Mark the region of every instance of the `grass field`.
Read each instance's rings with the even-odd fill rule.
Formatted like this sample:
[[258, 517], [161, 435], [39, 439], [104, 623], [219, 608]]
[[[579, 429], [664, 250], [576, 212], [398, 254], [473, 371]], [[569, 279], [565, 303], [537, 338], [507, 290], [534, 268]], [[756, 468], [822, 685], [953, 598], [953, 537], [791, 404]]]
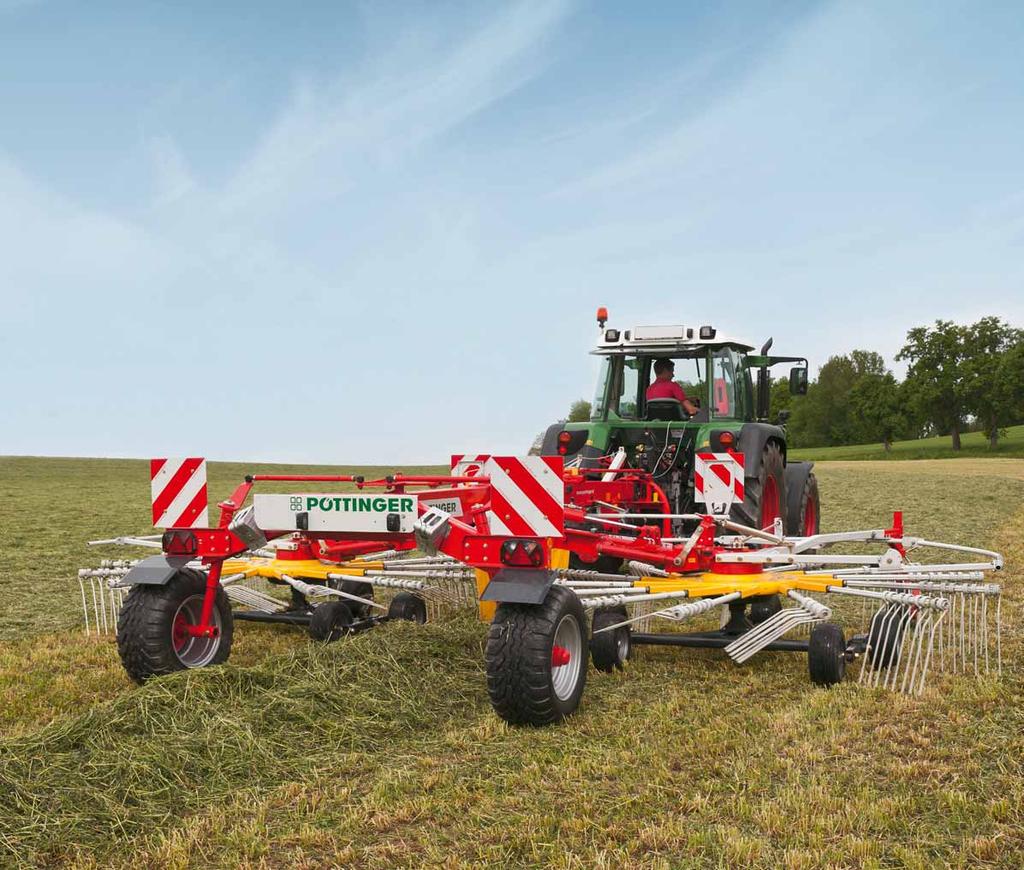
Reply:
[[[330, 646], [314, 645], [299, 631], [241, 624], [229, 666], [167, 677], [139, 689], [123, 676], [112, 640], [85, 639], [78, 628], [76, 568], [110, 554], [84, 548], [86, 538], [147, 531], [148, 475], [142, 461], [0, 459], [0, 579], [6, 592], [0, 630], [0, 865], [366, 867], [517, 865], [571, 867], [1018, 867], [1024, 864], [1024, 681], [1020, 672], [1024, 511], [1024, 461], [966, 459], [960, 462], [836, 462], [819, 466], [825, 528], [859, 528], [886, 524], [892, 507], [904, 508], [910, 532], [1004, 551], [1004, 677], [937, 678], [920, 699], [844, 685], [828, 692], [809, 685], [804, 657], [765, 654], [738, 668], [716, 652], [642, 649], [624, 674], [590, 674], [581, 711], [561, 728], [509, 729], [490, 712], [481, 668], [484, 627], [469, 617], [422, 628], [396, 623]], [[211, 496], [222, 499], [248, 466], [212, 465]]]
[[1008, 428], [1004, 437], [1000, 438], [996, 450], [990, 450], [987, 438], [980, 432], [970, 432], [962, 435], [962, 446], [960, 452], [952, 449], [950, 436], [940, 436], [923, 439], [893, 442], [891, 452], [886, 453], [882, 444], [859, 445], [798, 449], [789, 451], [794, 458], [817, 461], [874, 459], [891, 461], [895, 460], [998, 457], [1003, 458], [1024, 458], [1024, 424]]

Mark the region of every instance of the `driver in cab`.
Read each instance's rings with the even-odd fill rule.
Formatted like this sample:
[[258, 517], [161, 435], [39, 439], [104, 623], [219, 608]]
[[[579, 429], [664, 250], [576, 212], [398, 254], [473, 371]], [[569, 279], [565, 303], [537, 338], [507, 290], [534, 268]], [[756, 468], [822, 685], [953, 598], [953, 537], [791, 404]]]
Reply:
[[646, 390], [646, 400], [659, 399], [675, 399], [690, 416], [696, 414], [698, 409], [687, 397], [682, 388], [673, 380], [674, 372], [674, 364], [672, 360], [667, 358], [660, 358], [655, 361], [654, 365], [655, 379]]

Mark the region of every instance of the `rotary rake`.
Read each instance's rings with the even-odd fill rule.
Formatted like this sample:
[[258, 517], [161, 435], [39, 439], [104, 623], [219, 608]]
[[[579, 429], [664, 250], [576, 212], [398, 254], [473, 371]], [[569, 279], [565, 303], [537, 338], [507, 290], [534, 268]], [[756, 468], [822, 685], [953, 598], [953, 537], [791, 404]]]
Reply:
[[[588, 657], [599, 671], [621, 669], [639, 644], [720, 649], [737, 665], [770, 651], [806, 653], [810, 680], [825, 687], [842, 681], [849, 666], [863, 685], [920, 695], [933, 672], [976, 673], [1001, 670], [1000, 588], [984, 576], [1003, 567], [996, 552], [909, 536], [897, 511], [889, 528], [787, 537], [780, 517], [765, 529], [738, 524], [726, 514], [672, 514], [648, 471], [627, 468], [621, 457], [595, 468], [563, 468], [562, 457], [454, 457], [451, 476], [249, 476], [224, 503], [216, 526], [169, 522], [164, 535], [99, 542], [161, 548], [161, 554], [135, 561], [111, 561], [78, 576], [88, 631], [103, 631], [116, 624], [120, 658], [137, 682], [184, 668], [217, 664], [227, 658], [236, 619], [306, 626], [313, 636], [328, 641], [399, 618], [423, 622], [453, 608], [475, 606], [490, 624], [486, 647], [487, 685], [495, 711], [508, 722], [540, 725], [558, 721], [578, 708], [584, 689]], [[263, 481], [296, 483], [302, 490], [287, 494], [251, 494]], [[309, 492], [310, 484], [345, 485], [349, 492]]]

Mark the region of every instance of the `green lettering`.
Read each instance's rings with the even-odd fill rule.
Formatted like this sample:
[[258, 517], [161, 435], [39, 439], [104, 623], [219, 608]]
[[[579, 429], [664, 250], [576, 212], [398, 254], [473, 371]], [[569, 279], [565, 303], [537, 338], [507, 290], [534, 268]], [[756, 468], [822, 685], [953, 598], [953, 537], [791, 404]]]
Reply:
[[387, 500], [381, 497], [373, 499], [373, 510], [378, 512], [382, 512], [387, 510]]
[[395, 497], [388, 498], [387, 507], [388, 512], [396, 512], [400, 510], [399, 503], [399, 499]]
[[342, 499], [339, 497], [335, 497], [333, 501], [334, 510], [341, 511], [341, 507]]
[[372, 510], [372, 499], [367, 497], [368, 498], [362, 498], [362, 497], [357, 500], [358, 502], [357, 510], [362, 511], [368, 511]]
[[345, 512], [351, 510], [350, 503], [355, 500], [349, 497], [343, 497], [342, 501]]
[[315, 507], [317, 503], [316, 497], [307, 497], [306, 502], [306, 507], [307, 511]]
[[319, 506], [321, 510], [328, 511], [331, 509], [331, 499], [328, 497], [322, 497], [319, 501]]
[[402, 498], [400, 501], [400, 511], [405, 512], [413, 512], [413, 499], [409, 498]]

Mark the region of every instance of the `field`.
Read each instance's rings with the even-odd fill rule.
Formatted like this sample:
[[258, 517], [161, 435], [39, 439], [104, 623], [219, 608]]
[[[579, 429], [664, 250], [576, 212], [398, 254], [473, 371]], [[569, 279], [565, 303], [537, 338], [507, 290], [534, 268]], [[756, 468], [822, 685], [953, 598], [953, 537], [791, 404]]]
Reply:
[[962, 435], [962, 447], [960, 451], [952, 450], [950, 436], [940, 436], [922, 439], [893, 442], [887, 454], [882, 444], [854, 445], [831, 447], [795, 449], [790, 452], [794, 458], [818, 461], [847, 460], [896, 460], [953, 458], [1024, 457], [1024, 424], [1007, 428], [1005, 436], [1000, 437], [996, 450], [990, 450], [987, 438], [980, 432], [970, 432]]
[[[810, 686], [803, 657], [765, 654], [739, 668], [712, 651], [641, 650], [625, 674], [590, 674], [581, 711], [562, 727], [531, 731], [506, 727], [489, 709], [481, 664], [484, 627], [470, 617], [421, 628], [398, 623], [328, 646], [315, 645], [296, 630], [240, 624], [230, 665], [133, 686], [123, 675], [111, 639], [86, 639], [80, 631], [75, 569], [124, 552], [87, 549], [85, 539], [147, 530], [148, 468], [138, 461], [0, 458], [0, 733], [0, 866], [320, 866], [792, 867], [1018, 867], [1024, 865], [1024, 680], [1020, 671], [1024, 510], [1024, 460], [830, 462], [819, 466], [825, 529], [883, 526], [894, 508], [903, 508], [910, 532], [1004, 551], [1004, 674], [972, 680], [942, 676], [915, 700], [848, 684], [829, 691]], [[211, 495], [223, 499], [248, 466], [212, 465]]]

